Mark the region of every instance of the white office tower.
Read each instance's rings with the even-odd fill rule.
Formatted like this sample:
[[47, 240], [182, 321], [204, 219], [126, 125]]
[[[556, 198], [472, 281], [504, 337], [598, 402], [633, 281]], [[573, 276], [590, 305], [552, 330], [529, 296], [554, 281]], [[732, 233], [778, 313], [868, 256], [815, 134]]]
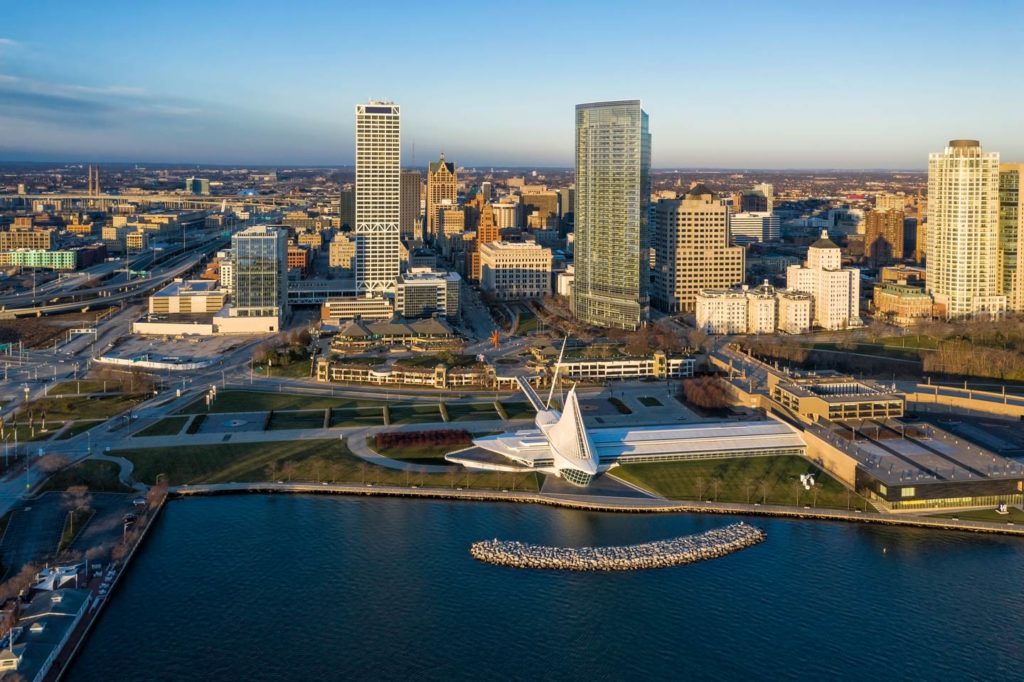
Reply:
[[355, 211], [356, 257], [354, 266], [357, 292], [369, 296], [393, 289], [399, 273], [400, 261], [400, 213], [401, 197], [400, 142], [400, 107], [390, 102], [372, 101], [356, 106], [356, 166]]
[[828, 238], [827, 232], [823, 232], [820, 239], [809, 248], [807, 260], [803, 266], [793, 265], [787, 268], [787, 286], [788, 290], [804, 292], [813, 296], [812, 319], [817, 326], [827, 330], [835, 330], [862, 325], [859, 313], [860, 285], [860, 270], [855, 268], [842, 268], [841, 249]]
[[1006, 308], [1006, 297], [1001, 294], [999, 263], [999, 154], [983, 151], [977, 140], [951, 140], [943, 153], [929, 154], [927, 253], [927, 287], [937, 305], [944, 307], [946, 318], [958, 318], [984, 312], [999, 314]]
[[776, 216], [769, 212], [747, 212], [745, 213], [737, 213], [730, 216], [730, 234], [735, 244], [743, 245], [755, 242], [767, 242], [779, 240], [781, 235], [780, 219]]

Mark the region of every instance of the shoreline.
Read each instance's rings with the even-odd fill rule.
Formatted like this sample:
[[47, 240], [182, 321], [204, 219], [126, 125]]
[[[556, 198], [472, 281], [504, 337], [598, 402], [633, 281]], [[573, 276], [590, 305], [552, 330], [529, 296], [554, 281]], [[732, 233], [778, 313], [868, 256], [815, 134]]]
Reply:
[[1024, 536], [1024, 525], [1018, 525], [935, 517], [926, 517], [874, 512], [858, 512], [830, 509], [799, 508], [774, 505], [680, 501], [649, 499], [645, 503], [600, 501], [515, 491], [477, 490], [348, 484], [284, 483], [262, 482], [175, 486], [168, 489], [168, 496], [177, 499], [199, 496], [261, 494], [302, 494], [421, 498], [455, 501], [500, 502], [544, 505], [584, 511], [619, 513], [699, 513], [849, 522], [1019, 536]]

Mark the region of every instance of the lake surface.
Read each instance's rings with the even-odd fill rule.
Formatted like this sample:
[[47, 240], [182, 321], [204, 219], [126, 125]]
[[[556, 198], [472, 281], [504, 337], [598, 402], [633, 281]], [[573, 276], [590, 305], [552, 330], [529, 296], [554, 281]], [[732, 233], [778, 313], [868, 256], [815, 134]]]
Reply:
[[530, 505], [282, 495], [199, 498], [170, 502], [66, 679], [73, 681], [352, 679], [420, 680], [823, 679], [1020, 679], [1024, 672], [1024, 539], [863, 525], [746, 518], [769, 533], [767, 542], [721, 559], [677, 568], [631, 573], [579, 573], [528, 571], [482, 564], [469, 557], [469, 543], [486, 537], [575, 546], [625, 544], [700, 532], [732, 522], [734, 516], [589, 513]]

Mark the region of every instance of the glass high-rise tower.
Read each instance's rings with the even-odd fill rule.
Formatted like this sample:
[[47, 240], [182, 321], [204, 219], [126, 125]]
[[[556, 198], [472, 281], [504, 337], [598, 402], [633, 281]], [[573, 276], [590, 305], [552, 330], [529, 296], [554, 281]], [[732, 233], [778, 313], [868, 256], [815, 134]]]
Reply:
[[355, 273], [357, 291], [362, 294], [371, 295], [394, 289], [400, 267], [400, 107], [390, 102], [372, 101], [356, 106], [356, 149], [355, 226], [356, 244]]
[[648, 129], [648, 116], [638, 100], [581, 104], [576, 106], [575, 275], [573, 298], [573, 313], [583, 322], [597, 326], [633, 330], [643, 325], [649, 317], [649, 255], [648, 210], [650, 195], [651, 138]]
[[231, 315], [239, 317], [282, 317], [287, 305], [287, 230], [278, 227], [259, 225], [250, 227], [235, 234], [232, 238], [233, 278], [233, 290]]

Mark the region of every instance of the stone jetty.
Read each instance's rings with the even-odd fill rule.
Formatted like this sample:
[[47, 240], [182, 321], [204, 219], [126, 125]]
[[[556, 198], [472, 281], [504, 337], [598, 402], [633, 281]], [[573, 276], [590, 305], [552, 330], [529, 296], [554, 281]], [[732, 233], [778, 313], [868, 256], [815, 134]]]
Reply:
[[470, 548], [471, 555], [478, 560], [497, 565], [526, 568], [584, 571], [620, 571], [672, 567], [720, 557], [757, 544], [766, 539], [766, 533], [759, 528], [740, 522], [699, 534], [646, 543], [624, 546], [569, 548], [543, 546], [513, 541], [488, 540], [473, 543]]

